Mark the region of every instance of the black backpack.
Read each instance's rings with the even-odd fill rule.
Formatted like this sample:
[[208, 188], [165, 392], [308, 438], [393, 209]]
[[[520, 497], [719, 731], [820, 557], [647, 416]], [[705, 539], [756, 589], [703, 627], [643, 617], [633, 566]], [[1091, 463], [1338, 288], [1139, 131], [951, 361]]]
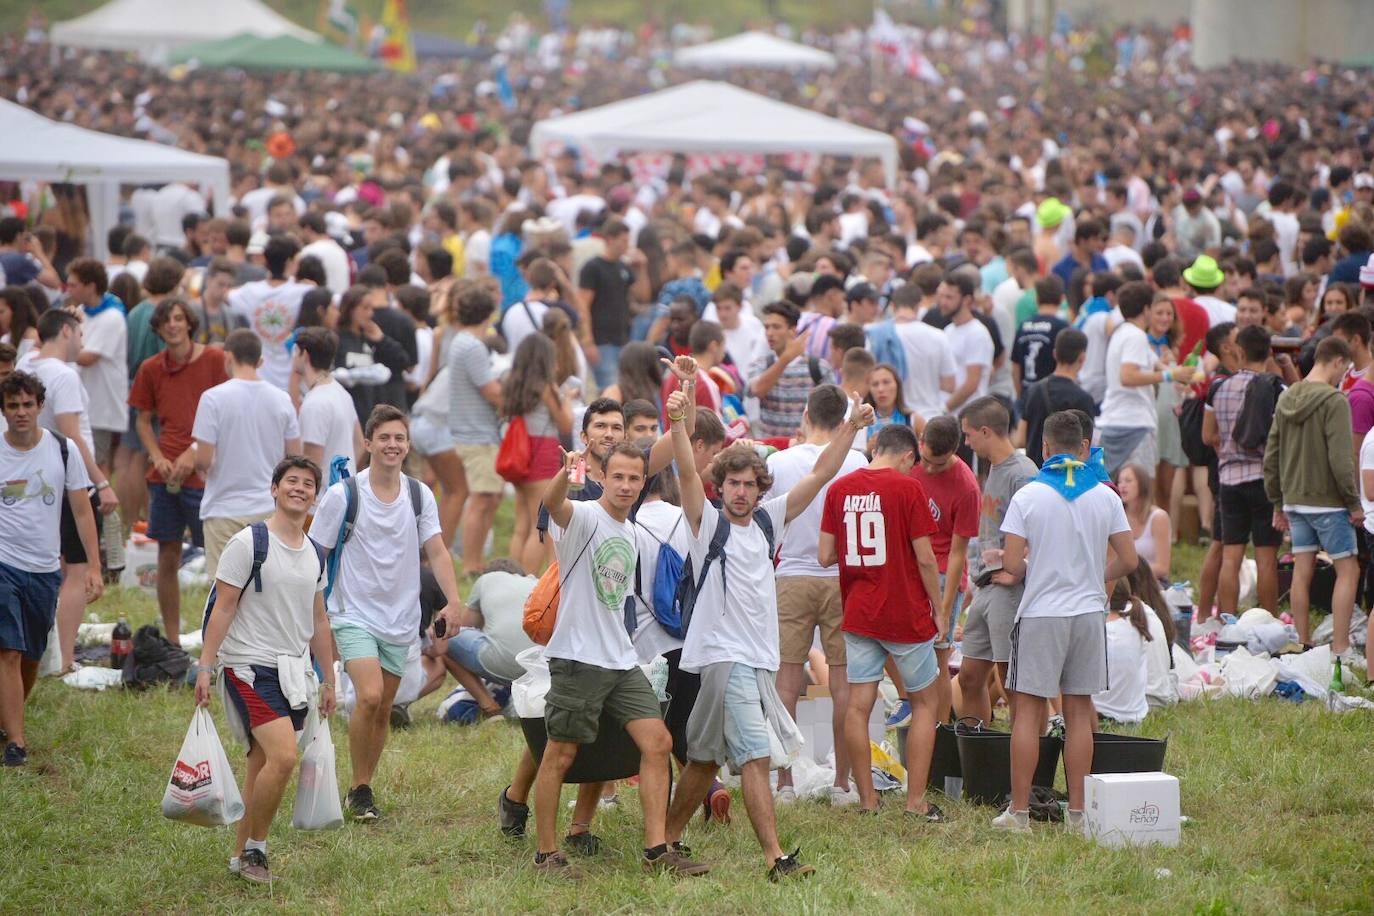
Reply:
[[126, 687], [141, 689], [165, 683], [184, 684], [192, 663], [190, 656], [177, 645], [165, 638], [156, 624], [142, 625], [134, 635], [132, 651], [125, 661], [123, 672], [123, 682]]
[[1208, 385], [1206, 397], [1195, 397], [1184, 400], [1178, 409], [1178, 419], [1180, 431], [1181, 446], [1191, 466], [1207, 466], [1215, 457], [1215, 450], [1203, 441], [1203, 421], [1207, 404], [1211, 401], [1216, 389], [1228, 376], [1221, 376], [1213, 379]]
[[1247, 384], [1241, 407], [1232, 430], [1232, 440], [1243, 449], [1251, 451], [1262, 451], [1267, 442], [1275, 413], [1278, 398], [1284, 387], [1282, 380], [1275, 373], [1256, 373]]

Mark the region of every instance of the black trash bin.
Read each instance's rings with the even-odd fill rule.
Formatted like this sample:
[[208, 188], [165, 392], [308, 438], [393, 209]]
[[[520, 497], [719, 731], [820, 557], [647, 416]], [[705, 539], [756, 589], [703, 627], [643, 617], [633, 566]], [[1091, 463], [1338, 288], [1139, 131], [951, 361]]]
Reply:
[[[639, 773], [640, 767], [639, 750], [626, 730], [612, 716], [603, 712], [598, 728], [597, 738], [592, 744], [580, 746], [577, 756], [564, 779], [565, 783], [576, 784], [626, 779]], [[525, 739], [537, 765], [541, 760], [547, 740], [544, 718], [521, 718], [520, 723]]]
[[1150, 772], [1163, 772], [1168, 739], [1153, 739], [1136, 736], [1098, 732], [1094, 734], [1094, 749], [1090, 773], [1097, 774]]
[[[971, 803], [998, 806], [1003, 805], [1011, 789], [1011, 734], [980, 727], [958, 730], [956, 737], [961, 765], [963, 798]], [[1063, 743], [1058, 736], [1045, 736], [1040, 739], [1039, 761], [1031, 783], [1036, 786], [1053, 787]]]

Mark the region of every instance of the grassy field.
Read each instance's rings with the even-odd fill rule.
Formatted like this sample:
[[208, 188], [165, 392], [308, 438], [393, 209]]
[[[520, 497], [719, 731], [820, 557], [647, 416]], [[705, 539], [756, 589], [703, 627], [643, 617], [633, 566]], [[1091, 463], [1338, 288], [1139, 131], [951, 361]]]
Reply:
[[[610, 851], [589, 865], [589, 879], [575, 886], [537, 876], [530, 866], [533, 842], [510, 843], [495, 828], [494, 805], [522, 744], [517, 729], [501, 723], [465, 729], [441, 724], [432, 716], [438, 695], [415, 705], [415, 726], [392, 736], [375, 783], [386, 817], [376, 826], [309, 834], [290, 828], [291, 789], [269, 840], [278, 883], [269, 889], [240, 882], [225, 870], [231, 833], [171, 823], [160, 816], [158, 803], [193, 707], [189, 691], [83, 693], [50, 679], [39, 684], [29, 709], [31, 764], [25, 771], [0, 771], [0, 848], [8, 852], [0, 876], [0, 912], [263, 912], [285, 908], [334, 912], [499, 911], [503, 912], [876, 913], [943, 912], [1368, 912], [1374, 895], [1374, 872], [1365, 867], [1374, 788], [1367, 776], [1374, 764], [1368, 715], [1331, 716], [1315, 703], [1217, 701], [1152, 714], [1140, 732], [1170, 739], [1168, 769], [1180, 777], [1187, 823], [1180, 848], [1110, 851], [1043, 825], [1032, 838], [999, 836], [988, 827], [990, 810], [950, 804], [951, 823], [938, 828], [906, 824], [893, 804], [874, 822], [805, 801], [780, 812], [781, 837], [820, 869], [814, 879], [794, 886], [769, 886], [738, 798], [735, 824], [719, 829], [694, 826], [687, 839], [716, 869], [706, 878], [684, 881], [642, 875], [637, 864], [640, 820], [635, 790], [622, 791], [623, 807], [597, 819]], [[155, 604], [145, 595], [116, 591], [92, 609], [102, 619], [152, 620]], [[348, 777], [344, 727], [335, 724], [341, 781]], [[1176, 557], [1180, 573], [1197, 568], [1198, 552], [1184, 549]], [[200, 594], [186, 594], [186, 619], [198, 614]]]

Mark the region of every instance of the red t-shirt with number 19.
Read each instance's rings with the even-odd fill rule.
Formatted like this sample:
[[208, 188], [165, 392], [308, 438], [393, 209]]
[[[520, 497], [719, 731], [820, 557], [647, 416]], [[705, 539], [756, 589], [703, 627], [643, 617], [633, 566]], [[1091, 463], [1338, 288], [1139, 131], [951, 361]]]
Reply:
[[826, 496], [820, 530], [835, 536], [843, 607], [843, 630], [858, 635], [906, 644], [924, 642], [936, 637], [937, 631], [911, 543], [916, 538], [932, 536], [938, 529], [928, 506], [928, 498], [919, 482], [890, 468], [870, 469], [864, 468], [835, 479]]

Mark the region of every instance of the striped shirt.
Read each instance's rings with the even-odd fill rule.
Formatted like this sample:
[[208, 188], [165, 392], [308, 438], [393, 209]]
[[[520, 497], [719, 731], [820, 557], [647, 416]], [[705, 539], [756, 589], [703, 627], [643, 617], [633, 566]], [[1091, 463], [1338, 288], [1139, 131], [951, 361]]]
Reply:
[[485, 344], [471, 333], [465, 331], [456, 334], [450, 347], [448, 359], [450, 393], [449, 420], [450, 429], [457, 445], [500, 445], [501, 439], [496, 411], [481, 393], [481, 389], [496, 378], [489, 353]]
[[[759, 436], [764, 437], [792, 436], [797, 433], [810, 394], [816, 385], [811, 373], [809, 357], [801, 356], [789, 363], [771, 390], [760, 399]], [[821, 360], [819, 366], [822, 383], [831, 377], [828, 364]], [[770, 353], [764, 369], [770, 367], [778, 361], [776, 354]]]

